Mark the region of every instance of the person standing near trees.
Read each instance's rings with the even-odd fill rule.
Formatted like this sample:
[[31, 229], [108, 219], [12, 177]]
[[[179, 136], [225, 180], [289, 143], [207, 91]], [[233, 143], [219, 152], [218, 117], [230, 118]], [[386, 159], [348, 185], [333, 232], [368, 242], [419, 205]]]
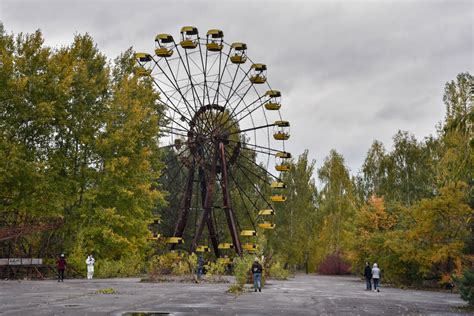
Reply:
[[94, 270], [94, 266], [95, 260], [92, 255], [91, 253], [87, 258], [86, 260], [87, 270], [87, 279], [91, 279], [93, 278]]
[[369, 290], [369, 292], [372, 288], [371, 280], [372, 278], [372, 270], [370, 267], [370, 263], [368, 262], [366, 262], [365, 271], [364, 269], [364, 274], [366, 282], [366, 290]]
[[374, 287], [374, 291], [380, 292], [379, 291], [379, 283], [381, 274], [381, 270], [378, 267], [377, 263], [374, 263], [372, 270], [372, 275]]
[[257, 287], [258, 289], [258, 291], [261, 292], [261, 277], [263, 268], [261, 264], [259, 262], [257, 257], [256, 257], [251, 269], [252, 269], [254, 285], [255, 292], [257, 292]]
[[197, 281], [198, 283], [203, 274], [204, 266], [204, 259], [202, 255], [200, 254], [197, 259], [197, 271], [196, 269], [197, 275]]
[[56, 263], [57, 264], [58, 276], [58, 282], [63, 282], [64, 280], [64, 272], [66, 268], [67, 264], [65, 259], [65, 255], [63, 254], [61, 254], [58, 259]]

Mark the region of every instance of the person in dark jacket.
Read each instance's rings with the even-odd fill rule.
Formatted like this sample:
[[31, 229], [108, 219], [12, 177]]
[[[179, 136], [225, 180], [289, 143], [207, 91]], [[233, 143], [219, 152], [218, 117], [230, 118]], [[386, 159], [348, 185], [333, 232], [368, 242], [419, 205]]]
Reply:
[[258, 258], [257, 259], [256, 257], [251, 269], [253, 274], [254, 288], [256, 293], [257, 292], [257, 288], [260, 293], [261, 291], [261, 277], [263, 268], [261, 264], [259, 263]]
[[201, 278], [204, 272], [204, 257], [203, 259], [202, 255], [199, 255], [197, 259], [197, 271], [196, 269], [197, 276], [197, 280], [198, 282]]
[[366, 282], [366, 290], [369, 290], [369, 292], [372, 288], [371, 280], [372, 278], [372, 270], [369, 262], [366, 262], [365, 271], [364, 269], [364, 274]]
[[63, 282], [64, 280], [64, 272], [66, 268], [67, 265], [64, 254], [61, 254], [56, 263], [57, 263], [58, 277], [58, 282]]

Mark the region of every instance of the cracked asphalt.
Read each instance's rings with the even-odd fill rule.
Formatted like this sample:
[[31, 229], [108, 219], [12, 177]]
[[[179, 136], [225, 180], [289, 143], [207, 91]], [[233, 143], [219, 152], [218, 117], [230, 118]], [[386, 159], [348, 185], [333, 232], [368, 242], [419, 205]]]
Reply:
[[[456, 294], [441, 292], [396, 289], [383, 287], [379, 293], [364, 290], [365, 282], [353, 276], [324, 276], [300, 274], [286, 281], [269, 280], [261, 293], [247, 292], [238, 296], [225, 292], [230, 284], [223, 283], [215, 284], [203, 283], [199, 284], [185, 283], [145, 283], [136, 278], [97, 279], [91, 280], [81, 279], [67, 280], [63, 283], [58, 283], [54, 280], [32, 281], [0, 281], [0, 315], [131, 315], [135, 312], [147, 312], [151, 315], [157, 315], [161, 313], [173, 315], [325, 315], [357, 315], [361, 314], [376, 315], [418, 314], [441, 315], [451, 315], [464, 314], [458, 308], [467, 304]], [[113, 288], [117, 294], [96, 294], [96, 290]]]

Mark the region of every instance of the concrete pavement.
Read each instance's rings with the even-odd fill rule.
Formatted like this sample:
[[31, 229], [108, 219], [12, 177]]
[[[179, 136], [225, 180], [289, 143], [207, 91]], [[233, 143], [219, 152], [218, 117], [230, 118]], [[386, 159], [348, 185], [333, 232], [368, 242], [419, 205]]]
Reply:
[[[450, 315], [461, 314], [456, 307], [465, 306], [465, 302], [460, 299], [458, 294], [439, 292], [404, 290], [392, 288], [382, 288], [380, 293], [364, 291], [365, 283], [357, 278], [349, 276], [332, 276], [299, 275], [287, 281], [270, 280], [260, 294], [251, 292], [238, 296], [225, 293], [230, 284], [152, 283], [145, 283], [136, 278], [80, 280], [66, 280], [61, 284], [53, 280], [35, 281], [0, 281], [0, 315], [124, 315], [128, 312], [153, 312], [155, 316], [162, 312], [174, 315], [198, 314], [203, 315], [325, 315], [358, 314], [386, 315], [405, 314], [427, 314]], [[96, 290], [112, 287], [118, 294], [96, 294]]]

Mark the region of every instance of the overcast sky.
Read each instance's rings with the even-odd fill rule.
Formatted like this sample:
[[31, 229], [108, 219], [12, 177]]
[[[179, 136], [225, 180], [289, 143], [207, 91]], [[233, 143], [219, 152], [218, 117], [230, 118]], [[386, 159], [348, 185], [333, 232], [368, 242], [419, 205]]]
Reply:
[[0, 19], [8, 32], [31, 32], [41, 28], [48, 46], [58, 46], [70, 44], [75, 33], [89, 33], [97, 43], [100, 50], [112, 59], [132, 45], [137, 51], [152, 51], [156, 33], [169, 33], [178, 37], [181, 26], [194, 25], [203, 33], [212, 28], [223, 29], [227, 42], [244, 41], [248, 46], [248, 54], [253, 61], [267, 63], [269, 83], [283, 93], [282, 116], [292, 124], [288, 150], [297, 155], [307, 148], [319, 167], [332, 148], [344, 155], [347, 165], [354, 174], [358, 172], [370, 145], [376, 139], [381, 140], [389, 150], [392, 145], [391, 138], [399, 129], [411, 132], [419, 139], [435, 133], [435, 124], [443, 119], [445, 109], [442, 100], [444, 84], [461, 72], [474, 72], [474, 1], [200, 1], [34, 1], [0, 0]]

